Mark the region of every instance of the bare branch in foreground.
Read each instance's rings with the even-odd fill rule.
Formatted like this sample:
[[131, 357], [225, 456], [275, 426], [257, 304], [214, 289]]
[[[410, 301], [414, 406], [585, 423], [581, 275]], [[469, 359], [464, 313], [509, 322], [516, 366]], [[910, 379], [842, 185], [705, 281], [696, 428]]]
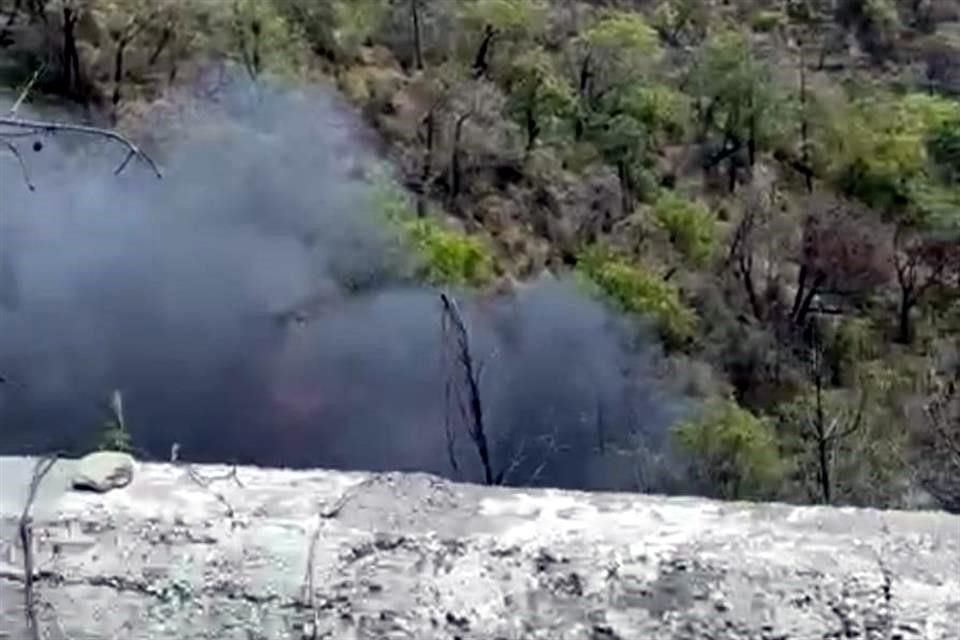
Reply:
[[18, 147], [13, 143], [8, 140], [4, 140], [0, 139], [0, 144], [8, 149], [17, 161], [20, 167], [23, 180], [30, 191], [34, 191], [37, 190], [30, 177], [29, 171]]
[[14, 104], [9, 111], [9, 115], [13, 116], [16, 114], [19, 108], [29, 95], [41, 75], [45, 69], [46, 65], [41, 65], [34, 73], [19, 95]]
[[221, 475], [205, 476], [200, 473], [189, 463], [179, 459], [180, 451], [180, 443], [174, 443], [171, 448], [171, 463], [184, 468], [189, 479], [202, 488], [210, 492], [225, 508], [227, 517], [233, 519], [237, 513], [225, 496], [212, 488], [212, 484], [215, 482], [232, 480], [239, 488], [245, 488], [238, 475], [238, 469], [235, 464], [230, 471]]
[[57, 122], [25, 119], [12, 115], [0, 116], [0, 141], [10, 136], [17, 136], [24, 132], [38, 135], [43, 134], [50, 135], [60, 133], [72, 133], [107, 139], [125, 147], [128, 153], [114, 171], [115, 175], [122, 173], [134, 158], [149, 166], [158, 179], [162, 179], [162, 173], [155, 161], [143, 151], [136, 144], [120, 133], [99, 127]]
[[[443, 349], [452, 349], [461, 369], [461, 375], [456, 377], [463, 382], [457, 387], [463, 389], [467, 397], [466, 408], [461, 402], [461, 409], [465, 419], [469, 416], [468, 433], [476, 449], [483, 468], [484, 480], [487, 485], [497, 484], [498, 478], [494, 473], [489, 448], [484, 418], [483, 406], [480, 391], [480, 371], [471, 349], [468, 332], [455, 300], [444, 292], [440, 297], [443, 306], [444, 336], [448, 333], [445, 328], [449, 325], [455, 334], [452, 345], [444, 344]], [[449, 371], [450, 376], [456, 375]]]
[[59, 454], [52, 454], [37, 461], [33, 471], [26, 502], [19, 521], [18, 530], [23, 553], [24, 589], [24, 608], [27, 625], [31, 640], [41, 640], [41, 634], [37, 618], [36, 605], [36, 596], [34, 590], [34, 577], [33, 536], [31, 511], [41, 483], [55, 465], [59, 458]]

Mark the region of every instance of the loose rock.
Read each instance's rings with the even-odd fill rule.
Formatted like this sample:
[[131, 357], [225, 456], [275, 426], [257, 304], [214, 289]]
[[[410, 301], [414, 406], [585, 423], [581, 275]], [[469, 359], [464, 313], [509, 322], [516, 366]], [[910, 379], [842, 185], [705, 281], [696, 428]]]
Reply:
[[72, 480], [72, 487], [76, 490], [104, 493], [112, 490], [125, 487], [132, 482], [135, 462], [132, 456], [126, 453], [111, 451], [101, 451], [86, 456], [78, 462], [77, 469]]

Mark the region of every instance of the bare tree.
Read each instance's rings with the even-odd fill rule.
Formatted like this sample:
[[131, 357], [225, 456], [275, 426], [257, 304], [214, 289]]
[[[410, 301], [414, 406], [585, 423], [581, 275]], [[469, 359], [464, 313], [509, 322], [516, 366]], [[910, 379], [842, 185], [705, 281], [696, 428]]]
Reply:
[[960, 242], [957, 238], [944, 235], [923, 234], [899, 227], [894, 235], [894, 246], [893, 261], [899, 295], [897, 326], [897, 341], [903, 344], [911, 344], [913, 337], [912, 311], [932, 292], [947, 285], [951, 277], [960, 277]]
[[[127, 49], [130, 45], [150, 24], [154, 19], [160, 15], [161, 9], [156, 4], [156, 0], [152, 0], [153, 7], [148, 9], [150, 5], [138, 7], [124, 24], [111, 30], [111, 37], [115, 44], [114, 55], [112, 106], [111, 118], [115, 125], [118, 118], [118, 108], [122, 98], [122, 90], [125, 74], [124, 57]], [[159, 48], [155, 55], [159, 57]]]
[[818, 296], [824, 293], [846, 296], [859, 294], [886, 283], [890, 278], [889, 246], [886, 236], [889, 230], [875, 219], [873, 213], [847, 201], [815, 196], [807, 202], [807, 212], [804, 222], [802, 247], [798, 257], [799, 271], [791, 318], [795, 325], [804, 326]]
[[819, 497], [822, 503], [828, 505], [833, 501], [835, 480], [833, 470], [838, 447], [843, 441], [856, 433], [863, 427], [868, 395], [865, 389], [860, 389], [858, 401], [852, 408], [848, 407], [829, 409], [825, 400], [827, 366], [821, 345], [817, 343], [811, 350], [811, 372], [814, 388], [813, 405], [803, 425], [805, 437], [812, 441], [816, 456]]
[[[503, 474], [497, 477], [494, 473], [488, 442], [483, 405], [480, 390], [480, 381], [482, 366], [475, 360], [470, 343], [469, 335], [455, 300], [444, 292], [441, 297], [443, 309], [442, 324], [444, 348], [452, 351], [454, 370], [447, 372], [447, 395], [455, 394], [458, 407], [465, 422], [468, 434], [477, 452], [483, 470], [484, 480], [487, 485], [499, 484]], [[457, 469], [453, 448], [452, 430], [448, 418], [447, 425], [447, 443], [452, 465]]]
[[960, 344], [941, 370], [931, 371], [928, 377], [926, 393], [922, 403], [922, 416], [923, 428], [918, 435], [920, 455], [913, 465], [924, 487], [944, 509], [953, 513], [960, 513], [960, 355]]

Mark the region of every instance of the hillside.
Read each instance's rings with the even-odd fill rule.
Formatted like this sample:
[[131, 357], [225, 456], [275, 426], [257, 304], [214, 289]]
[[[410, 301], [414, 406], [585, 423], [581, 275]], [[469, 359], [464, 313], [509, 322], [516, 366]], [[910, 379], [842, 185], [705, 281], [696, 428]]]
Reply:
[[422, 259], [421, 280], [501, 293], [544, 272], [575, 275], [591, 292], [622, 312], [653, 323], [669, 358], [667, 376], [684, 380], [702, 410], [673, 429], [676, 442], [690, 456], [699, 491], [710, 496], [888, 507], [916, 503], [960, 511], [960, 46], [960, 4], [955, 0], [842, 0], [836, 3], [669, 0], [646, 2], [568, 2], [540, 0], [163, 1], [151, 0], [6, 0], [0, 7], [0, 82], [17, 89], [37, 74], [34, 97], [88, 108], [91, 119], [149, 138], [145, 123], [185, 86], [214, 98], [231, 68], [260, 83], [333, 82], [371, 126], [399, 184], [381, 185], [383, 208], [401, 222]]

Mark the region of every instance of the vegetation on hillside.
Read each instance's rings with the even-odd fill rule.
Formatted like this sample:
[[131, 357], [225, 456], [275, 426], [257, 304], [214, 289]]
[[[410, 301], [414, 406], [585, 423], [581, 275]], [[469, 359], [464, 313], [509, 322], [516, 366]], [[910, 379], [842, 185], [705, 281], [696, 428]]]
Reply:
[[676, 428], [677, 442], [697, 460], [704, 492], [731, 498], [772, 497], [796, 501], [901, 506], [912, 488], [921, 487], [942, 507], [960, 511], [960, 5], [957, 0], [748, 1], [374, 0], [264, 0], [233, 2], [188, 0], [6, 0], [0, 3], [0, 80], [14, 87], [42, 67], [40, 89], [63, 98], [101, 107], [122, 124], [175, 83], [200, 82], [212, 92], [223, 65], [237, 66], [252, 78], [330, 75], [386, 141], [410, 200], [395, 217], [423, 258], [422, 277], [484, 287], [503, 274], [523, 278], [544, 270], [575, 271], [620, 309], [652, 319], [672, 355], [713, 371], [722, 382], [704, 398], [704, 414]]

